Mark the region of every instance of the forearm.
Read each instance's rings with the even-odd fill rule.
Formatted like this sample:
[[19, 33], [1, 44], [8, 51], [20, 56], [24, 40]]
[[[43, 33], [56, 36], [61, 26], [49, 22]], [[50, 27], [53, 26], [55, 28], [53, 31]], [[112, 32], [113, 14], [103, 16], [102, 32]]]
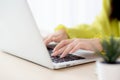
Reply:
[[101, 39], [97, 38], [93, 38], [95, 39], [91, 39], [91, 43], [93, 46], [93, 48], [95, 48], [99, 50], [100, 51], [104, 50], [103, 49], [101, 43]]

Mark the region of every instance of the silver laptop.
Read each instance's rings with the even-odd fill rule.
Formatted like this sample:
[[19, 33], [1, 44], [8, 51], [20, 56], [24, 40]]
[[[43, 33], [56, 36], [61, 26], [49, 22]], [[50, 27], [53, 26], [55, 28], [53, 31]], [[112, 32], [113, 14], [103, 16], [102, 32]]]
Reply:
[[[53, 69], [57, 69], [71, 66], [85, 63], [94, 61], [97, 59], [93, 56], [87, 54], [91, 54], [89, 51], [81, 52], [81, 50], [78, 51], [73, 55], [70, 54], [68, 55], [64, 58], [59, 58], [59, 56], [53, 57], [50, 56], [51, 52], [52, 52], [52, 48], [46, 48], [46, 47], [43, 42], [42, 37], [40, 34], [40, 32], [36, 24], [30, 9], [26, 0], [0, 0], [0, 50], [2, 51], [16, 56], [33, 62], [48, 68]], [[77, 54], [78, 52], [79, 56]]]

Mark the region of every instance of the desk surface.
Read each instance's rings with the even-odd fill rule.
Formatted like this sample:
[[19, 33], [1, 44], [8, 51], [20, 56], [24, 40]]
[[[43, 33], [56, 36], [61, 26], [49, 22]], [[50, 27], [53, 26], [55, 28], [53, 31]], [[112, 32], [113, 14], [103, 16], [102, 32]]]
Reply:
[[97, 75], [95, 73], [95, 64], [94, 62], [92, 63], [85, 64], [72, 67], [58, 70], [53, 70], [47, 69], [38, 65], [34, 64], [29, 62], [15, 57], [4, 53], [0, 52], [0, 80], [97, 80]]

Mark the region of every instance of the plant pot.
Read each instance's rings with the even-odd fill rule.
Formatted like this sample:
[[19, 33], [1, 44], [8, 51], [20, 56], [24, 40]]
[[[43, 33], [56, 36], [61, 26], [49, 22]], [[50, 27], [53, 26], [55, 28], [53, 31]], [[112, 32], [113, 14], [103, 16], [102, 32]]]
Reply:
[[111, 64], [105, 63], [101, 61], [97, 61], [96, 64], [96, 72], [98, 76], [98, 79], [101, 80], [120, 80], [120, 62], [116, 64]]

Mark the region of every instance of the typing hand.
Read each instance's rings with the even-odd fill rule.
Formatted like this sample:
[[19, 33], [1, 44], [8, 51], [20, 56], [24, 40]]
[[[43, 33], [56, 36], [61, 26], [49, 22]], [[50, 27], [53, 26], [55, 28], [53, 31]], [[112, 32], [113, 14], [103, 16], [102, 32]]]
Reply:
[[73, 53], [78, 50], [81, 49], [94, 51], [94, 48], [96, 48], [101, 51], [102, 49], [100, 42], [100, 40], [98, 39], [69, 39], [65, 40], [62, 40], [54, 49], [52, 55], [53, 56], [62, 55], [60, 57], [62, 58], [66, 56], [67, 54], [72, 53]]
[[55, 33], [48, 35], [45, 39], [44, 37], [44, 42], [47, 46], [50, 42], [60, 42], [61, 40], [68, 39], [68, 37], [65, 31], [63, 30], [58, 30], [60, 31], [56, 31]]

